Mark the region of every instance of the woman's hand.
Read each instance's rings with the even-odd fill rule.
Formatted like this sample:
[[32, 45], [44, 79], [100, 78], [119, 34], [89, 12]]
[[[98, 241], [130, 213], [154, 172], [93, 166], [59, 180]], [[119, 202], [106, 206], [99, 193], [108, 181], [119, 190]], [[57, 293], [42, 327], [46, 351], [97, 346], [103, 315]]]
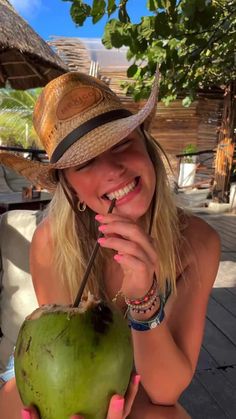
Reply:
[[[134, 375], [131, 380], [124, 399], [122, 396], [116, 395], [112, 396], [111, 401], [110, 399], [109, 407], [106, 419], [126, 419], [130, 412], [136, 395], [138, 390], [140, 379], [140, 375]], [[36, 409], [33, 407], [28, 408], [24, 408], [22, 411], [22, 419], [40, 419]], [[70, 419], [84, 419], [84, 417], [78, 414], [77, 414], [70, 417]]]
[[[38, 416], [37, 410], [33, 407], [29, 407], [31, 408], [24, 408], [22, 411], [22, 419], [40, 419], [39, 414]], [[69, 418], [71, 419], [85, 419], [80, 415], [74, 415]]]
[[122, 289], [123, 294], [128, 298], [141, 297], [149, 290], [152, 284], [154, 273], [158, 274], [158, 262], [157, 251], [153, 245], [151, 237], [138, 225], [130, 219], [124, 217], [116, 214], [109, 214], [105, 215], [98, 215], [94, 218], [102, 224], [99, 227], [99, 231], [103, 233], [105, 236], [97, 240], [102, 247], [110, 248], [117, 252], [114, 258], [120, 265], [124, 274]]

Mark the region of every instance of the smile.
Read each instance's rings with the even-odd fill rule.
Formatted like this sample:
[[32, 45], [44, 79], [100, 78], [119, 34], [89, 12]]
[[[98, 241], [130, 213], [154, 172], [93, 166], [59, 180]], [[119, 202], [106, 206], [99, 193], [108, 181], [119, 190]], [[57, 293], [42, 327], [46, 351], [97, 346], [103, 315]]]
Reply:
[[103, 195], [103, 198], [111, 200], [115, 198], [116, 200], [120, 200], [121, 199], [127, 195], [135, 189], [139, 182], [140, 177], [136, 177], [133, 181], [126, 185], [125, 186], [125, 187]]

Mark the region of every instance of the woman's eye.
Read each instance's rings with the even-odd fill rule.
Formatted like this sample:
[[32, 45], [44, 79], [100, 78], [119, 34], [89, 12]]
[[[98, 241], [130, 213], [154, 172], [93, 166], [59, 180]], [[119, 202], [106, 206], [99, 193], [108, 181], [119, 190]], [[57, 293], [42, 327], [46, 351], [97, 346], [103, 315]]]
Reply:
[[82, 164], [76, 168], [76, 171], [79, 171], [83, 169], [88, 167], [89, 166], [93, 163], [94, 159], [93, 159], [89, 160], [90, 161], [83, 163], [85, 164]]
[[122, 151], [127, 148], [128, 148], [128, 147], [131, 143], [132, 140], [129, 139], [121, 143], [119, 143], [111, 149], [116, 152], [116, 151], [120, 152], [118, 151]]

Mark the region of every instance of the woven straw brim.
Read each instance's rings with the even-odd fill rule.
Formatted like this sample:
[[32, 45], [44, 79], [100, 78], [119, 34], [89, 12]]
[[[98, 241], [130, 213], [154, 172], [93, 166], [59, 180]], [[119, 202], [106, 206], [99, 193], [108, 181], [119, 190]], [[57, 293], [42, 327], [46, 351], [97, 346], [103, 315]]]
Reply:
[[79, 165], [97, 156], [116, 144], [127, 136], [140, 125], [139, 121], [135, 116], [128, 117], [129, 121], [121, 120], [111, 122], [93, 130], [93, 135], [90, 133], [86, 135], [75, 143], [66, 151], [61, 159], [56, 164], [39, 163], [41, 162], [30, 161], [16, 155], [7, 153], [0, 153], [0, 162], [5, 165], [11, 168], [30, 180], [34, 184], [40, 185], [42, 187], [49, 190], [54, 190], [56, 187], [56, 182], [54, 174], [55, 169], [62, 169]]
[[149, 116], [155, 106], [157, 99], [158, 81], [158, 77], [156, 77], [151, 94], [145, 105], [138, 113], [125, 118], [110, 122], [98, 127], [75, 142], [63, 155], [56, 163], [52, 164], [41, 163], [27, 160], [21, 157], [8, 153], [0, 153], [0, 162], [13, 169], [31, 181], [31, 182], [51, 191], [55, 190], [57, 182], [55, 178], [55, 169], [62, 169], [77, 166], [87, 161], [96, 157], [110, 148], [119, 142], [127, 136], [145, 121]]

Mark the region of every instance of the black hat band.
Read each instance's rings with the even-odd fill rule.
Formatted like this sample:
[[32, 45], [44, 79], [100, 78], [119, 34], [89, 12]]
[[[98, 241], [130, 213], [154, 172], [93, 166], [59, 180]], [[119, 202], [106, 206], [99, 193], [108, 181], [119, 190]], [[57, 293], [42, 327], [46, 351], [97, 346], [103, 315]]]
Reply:
[[68, 134], [58, 145], [53, 152], [49, 163], [56, 163], [62, 156], [70, 146], [71, 146], [78, 140], [82, 137], [96, 128], [107, 123], [134, 115], [129, 110], [125, 109], [116, 109], [118, 110], [113, 110], [99, 115], [87, 121], [78, 127]]

